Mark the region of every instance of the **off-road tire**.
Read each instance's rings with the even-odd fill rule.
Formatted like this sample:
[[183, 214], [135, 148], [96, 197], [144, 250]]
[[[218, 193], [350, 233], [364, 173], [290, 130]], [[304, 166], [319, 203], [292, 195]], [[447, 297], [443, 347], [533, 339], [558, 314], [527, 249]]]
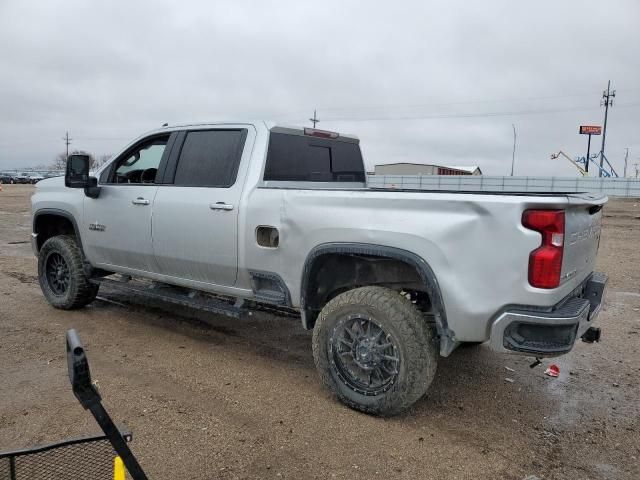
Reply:
[[[335, 297], [321, 311], [314, 327], [313, 336], [313, 354], [316, 367], [323, 382], [334, 395], [347, 406], [366, 413], [382, 416], [391, 416], [402, 412], [410, 407], [426, 393], [435, 375], [438, 357], [438, 348], [433, 327], [428, 324], [418, 309], [406, 298], [395, 291], [385, 288], [373, 286], [354, 289], [343, 293]], [[395, 340], [401, 358], [395, 383], [387, 390], [374, 396], [366, 395], [356, 391], [343, 381], [331, 356], [330, 336], [332, 331], [341, 319], [355, 314], [369, 316], [386, 332], [392, 335]]]
[[[40, 285], [45, 298], [53, 307], [66, 310], [79, 309], [92, 302], [98, 293], [99, 286], [91, 283], [83, 270], [83, 260], [81, 251], [74, 236], [62, 235], [49, 238], [40, 249], [38, 257], [38, 276]], [[46, 263], [49, 256], [54, 253], [60, 255], [65, 261], [69, 271], [69, 280], [68, 288], [62, 293], [56, 292], [50, 283], [46, 273]]]

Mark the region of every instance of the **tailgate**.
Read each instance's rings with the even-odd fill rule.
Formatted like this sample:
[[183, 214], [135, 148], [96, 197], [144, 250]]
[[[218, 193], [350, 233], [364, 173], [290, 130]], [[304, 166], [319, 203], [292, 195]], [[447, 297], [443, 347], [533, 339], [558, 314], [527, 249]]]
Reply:
[[565, 212], [565, 244], [561, 276], [561, 284], [577, 277], [581, 279], [585, 278], [594, 271], [597, 253], [600, 241], [602, 209], [607, 200], [607, 196], [591, 194], [568, 195], [569, 204]]

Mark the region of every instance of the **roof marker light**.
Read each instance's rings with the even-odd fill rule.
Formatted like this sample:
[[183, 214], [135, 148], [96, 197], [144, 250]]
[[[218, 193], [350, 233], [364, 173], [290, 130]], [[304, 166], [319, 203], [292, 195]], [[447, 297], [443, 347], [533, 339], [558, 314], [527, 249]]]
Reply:
[[335, 139], [339, 137], [339, 134], [336, 132], [322, 130], [311, 128], [304, 128], [304, 135], [311, 136], [319, 137], [320, 138]]

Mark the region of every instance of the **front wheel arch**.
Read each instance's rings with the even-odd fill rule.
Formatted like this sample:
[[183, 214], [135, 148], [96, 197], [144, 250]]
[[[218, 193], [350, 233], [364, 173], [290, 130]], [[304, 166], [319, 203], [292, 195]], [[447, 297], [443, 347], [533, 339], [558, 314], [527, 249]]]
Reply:
[[79, 228], [74, 216], [65, 210], [44, 208], [34, 212], [32, 229], [33, 233], [37, 235], [36, 240], [36, 247], [38, 252], [47, 240], [52, 237], [62, 235], [67, 235], [74, 236], [77, 244], [84, 258], [84, 253]]

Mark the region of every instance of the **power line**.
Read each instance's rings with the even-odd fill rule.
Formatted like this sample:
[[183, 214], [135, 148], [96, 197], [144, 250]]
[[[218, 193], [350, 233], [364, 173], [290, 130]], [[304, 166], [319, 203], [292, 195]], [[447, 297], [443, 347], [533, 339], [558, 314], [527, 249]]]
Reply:
[[89, 141], [118, 141], [129, 140], [132, 138], [130, 137], [77, 137], [76, 140]]
[[[325, 118], [324, 122], [331, 121], [348, 121], [352, 122], [365, 121], [384, 121], [407, 120], [435, 119], [458, 118], [498, 117], [501, 116], [514, 116], [537, 115], [574, 112], [583, 111], [596, 110], [600, 107], [573, 107], [575, 108], [557, 109], [525, 110], [521, 111], [506, 111], [448, 114], [432, 114], [409, 116], [379, 117], [343, 117]], [[628, 108], [640, 106], [640, 102], [632, 104], [618, 105], [618, 108]]]
[[[363, 111], [378, 110], [401, 109], [417, 109], [421, 108], [479, 104], [519, 102], [546, 100], [555, 100], [565, 98], [587, 97], [592, 95], [592, 91], [588, 93], [568, 94], [543, 96], [521, 97], [519, 98], [515, 97], [499, 99], [484, 99], [438, 103], [403, 105], [396, 104], [342, 107], [335, 106], [329, 107], [322, 107], [323, 112]], [[284, 117], [290, 117], [304, 113], [302, 111], [278, 114], [275, 118]], [[640, 89], [625, 89], [625, 92], [629, 92], [640, 91]]]
[[[434, 107], [479, 104], [516, 102], [535, 101], [541, 100], [592, 96], [592, 93], [586, 93], [582, 94], [556, 95], [514, 98], [494, 99], [482, 99], [476, 100], [458, 101], [442, 103], [415, 104], [411, 105], [401, 105], [397, 104], [360, 106], [340, 107], [335, 106], [331, 107], [322, 107], [323, 111], [333, 111], [337, 112], [342, 111], [377, 110], [400, 109], [416, 109], [428, 107]], [[294, 115], [301, 112], [293, 112], [289, 114], [280, 115]]]

